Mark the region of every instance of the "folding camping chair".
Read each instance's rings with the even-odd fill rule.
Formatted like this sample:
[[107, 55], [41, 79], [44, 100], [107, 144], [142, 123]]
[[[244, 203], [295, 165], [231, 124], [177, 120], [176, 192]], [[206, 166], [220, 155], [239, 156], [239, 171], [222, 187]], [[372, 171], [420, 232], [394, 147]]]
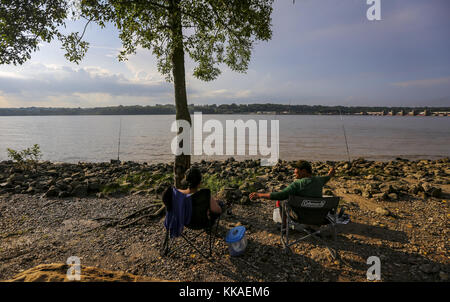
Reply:
[[[186, 243], [173, 249], [177, 237], [171, 238], [170, 230], [166, 229], [162, 244], [160, 250], [160, 256], [167, 256], [187, 245], [189, 245], [205, 258], [209, 258], [212, 254], [213, 248], [213, 241], [216, 236], [220, 219], [221, 216], [210, 212], [211, 220], [208, 216], [207, 212], [210, 207], [211, 191], [208, 189], [202, 189], [191, 195], [192, 205], [192, 215], [189, 223], [185, 225], [183, 231], [180, 236]], [[209, 240], [209, 252], [206, 256], [195, 244], [196, 239], [205, 232], [208, 234]], [[171, 205], [173, 194], [172, 195], [173, 187], [171, 187], [163, 193], [163, 201], [166, 206], [166, 214], [167, 216], [172, 209]]]
[[[282, 244], [286, 251], [291, 251], [290, 247], [309, 237], [313, 237], [324, 243], [327, 248], [330, 252], [333, 259], [336, 259], [337, 253], [336, 239], [337, 241], [336, 226], [343, 224], [347, 224], [350, 220], [349, 216], [343, 212], [345, 207], [341, 207], [339, 214], [337, 213], [340, 197], [327, 196], [319, 198], [314, 198], [295, 196], [291, 195], [288, 200], [282, 201], [282, 222], [286, 221], [286, 224], [282, 223], [281, 230], [281, 238]], [[318, 236], [326, 230], [332, 230], [334, 250], [330, 249], [327, 242]], [[307, 235], [292, 242], [289, 241], [289, 230], [292, 228], [307, 233]], [[320, 227], [316, 230], [310, 230], [306, 225], [310, 225]]]

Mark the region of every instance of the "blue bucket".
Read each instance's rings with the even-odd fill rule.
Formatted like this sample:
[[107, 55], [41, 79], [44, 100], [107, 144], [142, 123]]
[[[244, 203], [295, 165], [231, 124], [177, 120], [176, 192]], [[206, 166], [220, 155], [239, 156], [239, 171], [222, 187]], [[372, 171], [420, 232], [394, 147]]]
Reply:
[[232, 229], [228, 232], [226, 237], [225, 240], [229, 247], [229, 251], [231, 256], [238, 256], [244, 253], [247, 245], [247, 240], [245, 236], [246, 228], [243, 226], [239, 226]]

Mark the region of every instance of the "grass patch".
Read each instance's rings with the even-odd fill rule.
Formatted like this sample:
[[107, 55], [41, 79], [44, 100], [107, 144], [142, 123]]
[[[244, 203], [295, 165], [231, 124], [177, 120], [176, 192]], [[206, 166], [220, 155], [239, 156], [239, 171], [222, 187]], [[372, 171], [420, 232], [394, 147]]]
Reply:
[[[154, 187], [155, 189], [164, 184], [173, 184], [173, 172], [164, 173], [152, 172], [138, 172], [136, 173], [130, 173], [118, 178], [114, 181], [102, 187], [101, 192], [107, 195], [110, 194], [127, 194], [134, 191], [147, 190]], [[254, 190], [252, 183], [257, 181], [257, 177], [266, 174], [255, 169], [243, 169], [239, 175], [240, 176], [221, 177], [219, 173], [209, 174], [205, 172], [202, 176], [202, 188], [209, 188], [213, 194], [217, 194], [222, 189], [226, 187], [239, 187], [246, 183], [248, 184], [246, 190]]]
[[125, 175], [108, 184], [104, 186], [101, 190], [104, 194], [119, 194], [121, 193], [126, 194], [132, 191], [136, 191], [149, 189], [153, 187], [155, 188], [165, 183], [172, 183], [173, 179], [173, 172], [169, 173], [138, 172]]

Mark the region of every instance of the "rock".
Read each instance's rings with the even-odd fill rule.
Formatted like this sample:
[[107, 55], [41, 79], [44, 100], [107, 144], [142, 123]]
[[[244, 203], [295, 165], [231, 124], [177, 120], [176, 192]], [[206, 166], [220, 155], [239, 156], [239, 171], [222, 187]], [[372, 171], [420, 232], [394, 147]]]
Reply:
[[355, 194], [362, 195], [362, 191], [361, 190], [356, 188], [356, 189], [353, 190], [354, 195]]
[[16, 173], [15, 173], [11, 175], [10, 176], [7, 180], [7, 181], [12, 183], [17, 182], [21, 182], [25, 180], [25, 178], [22, 174]]
[[390, 215], [390, 211], [385, 208], [381, 207], [377, 207], [375, 210], [375, 212], [379, 214], [384, 216], [388, 216]]
[[64, 178], [62, 181], [66, 183], [72, 183], [73, 179], [70, 177], [66, 177], [68, 178]]
[[372, 194], [368, 191], [363, 191], [362, 196], [362, 197], [367, 198], [371, 198], [372, 196]]
[[[225, 201], [227, 203], [233, 203], [242, 202], [241, 197], [242, 199], [242, 193], [240, 189], [230, 188], [223, 188], [223, 189], [219, 191], [217, 195], [218, 199]], [[242, 200], [245, 202], [246, 202], [246, 200]]]
[[240, 201], [241, 204], [250, 204], [251, 202], [250, 198], [248, 197], [250, 196], [243, 196]]
[[71, 195], [69, 192], [65, 191], [61, 191], [60, 193], [59, 191], [58, 198], [61, 198], [70, 197]]
[[131, 194], [134, 196], [142, 195], [140, 196], [145, 195], [146, 195], [148, 191], [146, 190], [138, 190], [134, 192]]
[[48, 190], [44, 195], [44, 197], [57, 197], [59, 193], [59, 191], [56, 186], [51, 186]]
[[425, 199], [429, 196], [428, 195], [426, 192], [422, 191], [418, 193], [418, 197], [420, 197], [421, 199]]
[[327, 249], [315, 248], [310, 251], [311, 257], [314, 260], [318, 262], [324, 261], [328, 261], [330, 256], [329, 253], [329, 251]]
[[95, 193], [99, 191], [100, 189], [100, 184], [97, 179], [91, 179], [88, 183], [88, 188], [89, 192], [93, 192]]
[[265, 186], [260, 182], [258, 181], [256, 181], [252, 183], [251, 186], [256, 190], [260, 190], [265, 188]]
[[439, 276], [441, 280], [442, 281], [448, 281], [448, 274], [442, 271], [439, 272]]
[[422, 186], [418, 185], [415, 185], [408, 191], [412, 194], [416, 195], [420, 192], [423, 192], [423, 190]]
[[71, 193], [77, 197], [86, 197], [88, 192], [88, 188], [87, 186], [83, 184], [79, 184], [73, 189]]
[[393, 187], [390, 185], [385, 184], [381, 184], [379, 187], [379, 189], [381, 192], [382, 193], [391, 193], [395, 191]]
[[332, 191], [328, 189], [329, 190], [325, 190], [324, 195], [329, 196], [334, 196], [334, 195], [333, 191]]
[[67, 190], [68, 188], [68, 187], [67, 183], [62, 180], [57, 180], [55, 184], [57, 188], [59, 188], [61, 190]]
[[387, 193], [376, 193], [378, 194], [373, 194], [373, 198], [379, 200], [385, 200], [389, 198]]
[[398, 194], [396, 193], [389, 193], [388, 196], [389, 199], [393, 201], [399, 200], [398, 199]]
[[427, 274], [430, 274], [439, 272], [439, 267], [437, 265], [427, 264], [423, 264], [419, 266], [419, 269], [423, 272]]
[[440, 188], [433, 188], [430, 193], [431, 196], [436, 198], [440, 198], [442, 194], [442, 189]]
[[0, 188], [8, 188], [12, 186], [12, 183], [10, 182], [5, 182], [0, 184]]

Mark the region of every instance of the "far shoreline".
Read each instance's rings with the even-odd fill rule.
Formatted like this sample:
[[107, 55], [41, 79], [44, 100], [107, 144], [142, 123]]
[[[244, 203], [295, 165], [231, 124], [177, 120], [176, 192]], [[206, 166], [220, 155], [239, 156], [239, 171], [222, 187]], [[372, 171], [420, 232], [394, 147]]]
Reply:
[[[430, 107], [426, 106], [399, 106], [395, 107], [381, 106], [343, 106], [339, 105], [331, 106], [316, 105], [260, 103], [244, 104], [230, 103], [232, 104], [205, 104], [201, 105], [197, 104], [189, 104], [189, 113], [200, 112], [205, 115], [209, 114], [230, 115], [228, 114], [246, 115], [329, 115], [338, 116], [345, 115], [368, 116], [450, 116], [450, 107], [446, 106], [434, 106]], [[88, 107], [84, 108], [78, 107], [31, 107], [9, 108], [0, 108], [0, 116], [48, 116], [59, 115], [63, 116], [74, 115], [175, 115], [176, 111], [174, 104], [156, 104], [151, 106], [134, 105], [122, 106]]]

